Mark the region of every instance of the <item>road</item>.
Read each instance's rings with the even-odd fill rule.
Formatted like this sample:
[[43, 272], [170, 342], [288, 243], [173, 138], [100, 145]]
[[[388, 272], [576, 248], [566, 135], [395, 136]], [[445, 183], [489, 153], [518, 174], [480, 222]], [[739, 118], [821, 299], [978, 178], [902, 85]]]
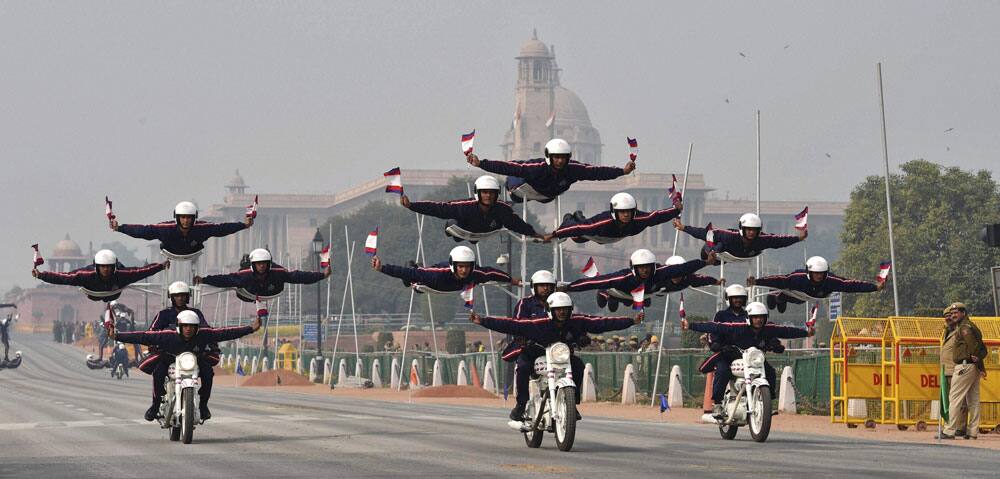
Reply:
[[721, 477], [828, 476], [935, 477], [996, 477], [999, 457], [995, 451], [942, 445], [903, 444], [774, 432], [766, 444], [755, 444], [743, 430], [735, 441], [723, 441], [714, 427], [586, 417], [579, 426], [576, 444], [571, 453], [559, 452], [548, 434], [539, 450], [526, 449], [520, 435], [506, 427], [504, 414], [496, 409], [422, 404], [404, 404], [237, 388], [217, 388], [211, 401], [214, 418], [196, 429], [193, 445], [170, 442], [165, 431], [141, 418], [150, 401], [150, 378], [135, 369], [132, 380], [110, 380], [107, 370], [88, 371], [81, 350], [52, 342], [50, 337], [14, 335], [14, 346], [24, 352], [24, 363], [18, 370], [0, 370], [0, 477], [396, 477], [409, 476], [462, 477], [602, 477], [620, 473], [632, 477]]

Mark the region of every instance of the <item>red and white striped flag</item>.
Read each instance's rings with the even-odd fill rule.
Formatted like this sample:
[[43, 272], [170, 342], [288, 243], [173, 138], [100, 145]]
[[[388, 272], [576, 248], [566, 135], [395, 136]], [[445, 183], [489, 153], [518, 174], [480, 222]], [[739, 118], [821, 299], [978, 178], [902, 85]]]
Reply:
[[714, 230], [711, 221], [706, 227], [706, 234], [705, 238], [706, 244], [709, 248], [715, 247], [714, 234]]
[[682, 199], [682, 195], [677, 186], [677, 180], [676, 175], [672, 175], [672, 181], [671, 185], [668, 190], [668, 194], [673, 204], [679, 203]]
[[808, 205], [801, 212], [795, 215], [795, 220], [796, 222], [794, 228], [797, 230], [807, 230], [808, 226]]
[[257, 317], [262, 318], [266, 318], [269, 314], [266, 301], [261, 301], [258, 295], [255, 300], [256, 311]]
[[117, 217], [113, 214], [112, 207], [112, 202], [107, 195], [105, 198], [106, 209], [105, 207], [105, 213], [109, 221], [113, 220]]
[[474, 150], [475, 129], [469, 133], [461, 135], [461, 147], [464, 154], [467, 155], [471, 154]]
[[33, 263], [35, 267], [39, 266], [44, 264], [44, 260], [39, 251], [38, 244], [31, 245], [33, 252]]
[[460, 294], [462, 299], [463, 299], [465, 308], [472, 310], [474, 306], [474, 290], [475, 286], [474, 282], [464, 286]]
[[644, 285], [640, 284], [639, 286], [631, 291], [631, 294], [633, 302], [632, 308], [635, 310], [640, 310], [644, 308], [644, 299], [645, 289]]
[[554, 123], [555, 119], [555, 112], [553, 111], [550, 115], [545, 124], [547, 128], [551, 127]]
[[599, 272], [593, 257], [590, 257], [581, 272], [585, 277], [592, 278], [598, 275]]
[[103, 325], [105, 330], [109, 330], [114, 323], [114, 314], [110, 303], [106, 303], [106, 310], [103, 316]]
[[630, 160], [634, 162], [637, 158], [638, 152], [638, 146], [637, 139], [633, 138], [627, 137], [627, 141], [629, 153]]
[[384, 173], [384, 176], [387, 181], [385, 192], [390, 193], [394, 193], [402, 195], [404, 191], [401, 181], [401, 172], [399, 167], [396, 167]]
[[815, 302], [811, 311], [809, 319], [805, 322], [806, 328], [813, 328], [816, 322], [819, 308], [819, 302]]
[[326, 245], [320, 253], [320, 267], [323, 269], [330, 267], [330, 251], [331, 245]]
[[889, 275], [891, 268], [891, 261], [882, 261], [879, 266], [879, 271], [877, 275], [877, 281], [881, 283], [886, 281]]
[[683, 293], [680, 294], [679, 311], [679, 318], [682, 320], [686, 319], [686, 312], [684, 302], [684, 298]]
[[257, 217], [258, 201], [258, 195], [256, 195], [252, 203], [246, 207], [245, 215], [247, 218], [254, 219]]
[[375, 256], [377, 253], [377, 248], [378, 234], [379, 228], [376, 226], [375, 230], [371, 231], [368, 235], [365, 242], [365, 253], [370, 256]]

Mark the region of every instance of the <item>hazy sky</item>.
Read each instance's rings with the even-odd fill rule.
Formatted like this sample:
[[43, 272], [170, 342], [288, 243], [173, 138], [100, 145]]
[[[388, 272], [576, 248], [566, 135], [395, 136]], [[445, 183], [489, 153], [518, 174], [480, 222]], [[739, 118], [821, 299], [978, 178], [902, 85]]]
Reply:
[[31, 285], [28, 245], [39, 242], [45, 254], [67, 232], [83, 246], [126, 237], [109, 231], [103, 218], [103, 196], [110, 193], [123, 222], [151, 222], [167, 219], [176, 200], [193, 199], [205, 205], [219, 201], [236, 167], [257, 192], [335, 192], [396, 165], [415, 168], [461, 167], [458, 134], [476, 127], [478, 151], [491, 158], [512, 118], [517, 50], [536, 27], [542, 41], [555, 45], [564, 85], [579, 94], [606, 143], [604, 163], [620, 164], [626, 135], [639, 137], [641, 171], [681, 170], [688, 141], [695, 143], [693, 168], [722, 194], [749, 197], [753, 191], [754, 110], [763, 115], [764, 199], [844, 200], [859, 179], [882, 171], [875, 63], [883, 61], [890, 159], [893, 165], [918, 157], [967, 169], [998, 168], [1000, 112], [1000, 4], [993, 2], [690, 2], [420, 2], [0, 2], [0, 157], [3, 165], [2, 218], [0, 289]]

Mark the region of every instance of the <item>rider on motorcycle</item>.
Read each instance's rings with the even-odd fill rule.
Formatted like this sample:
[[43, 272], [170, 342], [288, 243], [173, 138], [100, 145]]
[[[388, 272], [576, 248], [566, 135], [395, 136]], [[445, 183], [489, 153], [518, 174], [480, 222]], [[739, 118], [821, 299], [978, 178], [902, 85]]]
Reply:
[[[169, 330], [138, 332], [118, 333], [111, 324], [108, 333], [111, 338], [126, 343], [159, 346], [160, 351], [176, 356], [184, 352], [190, 352], [198, 356], [210, 349], [211, 345], [218, 342], [236, 339], [251, 334], [259, 329], [262, 321], [258, 316], [250, 326], [212, 329], [200, 327], [200, 319], [197, 314], [189, 310], [184, 310], [177, 314], [177, 327], [175, 331]], [[203, 380], [199, 395], [200, 401], [199, 406], [201, 419], [206, 420], [212, 417], [207, 407], [210, 391], [205, 391], [205, 384]], [[211, 368], [203, 369], [203, 362], [199, 360], [199, 374], [207, 373]]]
[[[555, 275], [546, 270], [538, 270], [531, 277], [532, 296], [520, 300], [514, 308], [514, 320], [529, 320], [549, 317], [546, 300], [553, 292], [556, 285]], [[523, 367], [518, 360], [522, 351], [530, 346], [530, 342], [527, 338], [511, 335], [509, 344], [504, 349], [501, 356], [505, 361], [516, 363], [514, 371], [517, 396], [524, 396], [523, 401], [519, 399], [518, 403], [524, 404], [527, 400], [527, 391], [531, 367]], [[512, 416], [517, 410], [516, 406], [512, 412]]]
[[129, 358], [127, 350], [124, 344], [120, 342], [117, 342], [110, 359], [110, 367], [112, 376], [114, 376], [116, 366], [120, 364], [123, 369], [124, 376], [129, 377]]
[[[495, 331], [522, 336], [534, 343], [519, 354], [516, 368], [532, 371], [535, 359], [545, 354], [544, 348], [556, 342], [566, 343], [572, 349], [589, 340], [587, 333], [594, 334], [624, 329], [640, 324], [645, 315], [641, 310], [635, 318], [625, 317], [604, 317], [573, 313], [573, 304], [569, 295], [562, 292], [554, 292], [547, 297], [548, 317], [526, 320], [519, 320], [511, 318], [480, 317], [475, 313], [470, 313], [470, 321]], [[522, 384], [517, 385], [517, 405], [510, 413], [511, 420], [522, 420], [528, 398], [527, 373]], [[571, 355], [571, 362], [574, 383], [579, 391], [584, 369], [583, 362], [575, 355]], [[579, 394], [576, 402], [580, 401]]]
[[[768, 349], [768, 342], [776, 338], [800, 338], [813, 336], [816, 331], [812, 328], [806, 329], [768, 324], [768, 309], [762, 302], [752, 302], [746, 307], [747, 317], [745, 322], [720, 323], [710, 322], [689, 323], [685, 318], [681, 322], [682, 328], [700, 332], [718, 334], [722, 352], [716, 363], [716, 370], [712, 388], [713, 416], [721, 417], [723, 412], [721, 403], [727, 386], [733, 376], [730, 369], [731, 362], [739, 357], [739, 349], [755, 347], [764, 351]], [[765, 361], [764, 367], [767, 381], [772, 385], [776, 385], [776, 373], [773, 367]]]

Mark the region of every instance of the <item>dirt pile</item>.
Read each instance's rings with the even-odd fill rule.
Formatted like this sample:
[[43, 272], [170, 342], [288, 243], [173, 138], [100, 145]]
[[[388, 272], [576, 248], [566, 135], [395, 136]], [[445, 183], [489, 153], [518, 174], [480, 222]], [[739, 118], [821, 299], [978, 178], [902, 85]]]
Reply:
[[412, 397], [459, 398], [495, 398], [496, 396], [484, 389], [473, 386], [442, 385], [442, 386], [422, 388], [413, 392]]
[[240, 382], [240, 386], [307, 386], [312, 384], [307, 377], [288, 370], [272, 370], [256, 374], [245, 379]]

